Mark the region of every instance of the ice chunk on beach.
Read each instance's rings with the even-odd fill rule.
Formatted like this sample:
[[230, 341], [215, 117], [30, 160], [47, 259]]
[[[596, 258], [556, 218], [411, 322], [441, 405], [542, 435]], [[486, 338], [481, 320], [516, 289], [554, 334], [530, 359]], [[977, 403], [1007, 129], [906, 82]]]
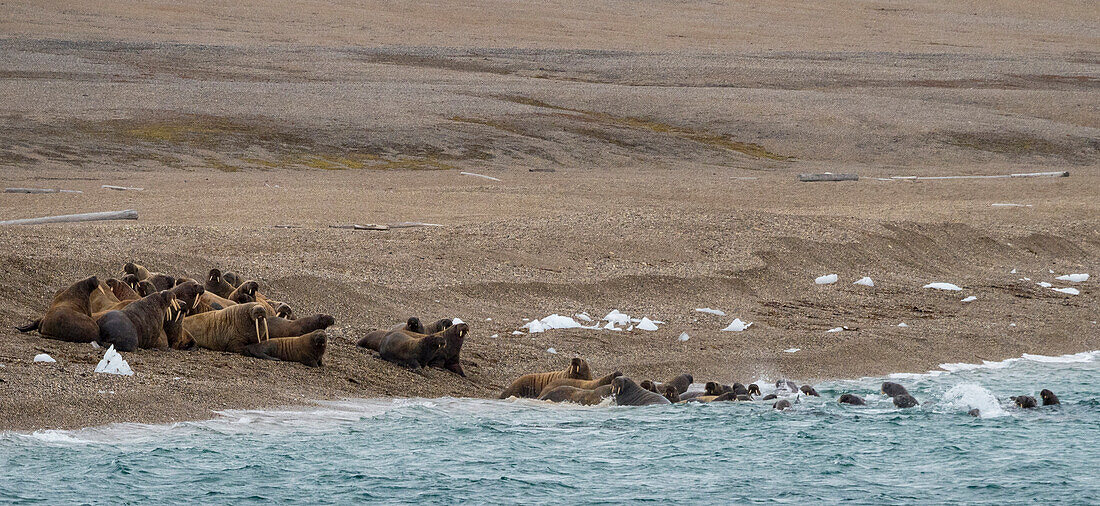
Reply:
[[574, 315], [577, 319], [590, 323], [594, 321], [587, 313], [583, 312], [582, 313], [578, 313]]
[[1037, 282], [1036, 284], [1044, 288], [1051, 288], [1053, 285], [1051, 283], [1047, 282]]
[[629, 332], [633, 330], [635, 326], [631, 325], [625, 330]]
[[1052, 288], [1052, 290], [1058, 292], [1071, 295], [1079, 295], [1079, 290], [1075, 288], [1069, 287], [1065, 288]]
[[627, 315], [620, 312], [616, 309], [614, 309], [601, 320], [620, 325], [626, 325], [630, 323], [630, 317]]
[[465, 323], [464, 321], [456, 317], [454, 318], [452, 318], [452, 324], [455, 325]]
[[551, 347], [547, 349], [547, 352], [553, 354], [557, 354], [557, 353], [556, 349]]
[[725, 312], [720, 310], [707, 307], [708, 308], [696, 308], [695, 311], [705, 313], [712, 314], [720, 316], [725, 316], [726, 314]]
[[1011, 274], [1016, 274], [1017, 272], [1017, 268], [1016, 270], [1015, 268], [1010, 271]]
[[42, 353], [35, 356], [34, 355], [33, 362], [55, 363], [57, 361], [49, 355], [45, 353]]
[[827, 284], [831, 284], [837, 282], [838, 278], [838, 274], [828, 274], [815, 278], [815, 283], [821, 285]]
[[929, 288], [941, 290], [954, 291], [961, 291], [962, 289], [958, 286], [954, 284], [950, 283], [942, 282], [934, 282], [923, 286], [923, 288]]
[[493, 334], [489, 337], [492, 338], [498, 338], [499, 336], [499, 334]]
[[93, 349], [98, 349], [102, 347], [97, 343], [98, 342], [93, 341], [90, 344]]
[[905, 328], [909, 327], [906, 323], [902, 322], [897, 325], [898, 327]]
[[783, 350], [786, 353], [794, 353], [800, 351], [800, 348], [791, 348]]
[[658, 329], [657, 325], [646, 317], [643, 317], [636, 327], [640, 330], [653, 331], [659, 330]]
[[960, 301], [966, 303], [968, 302], [971, 302], [978, 299], [977, 298], [976, 296], [969, 296], [965, 298]]
[[683, 342], [687, 341], [691, 338], [690, 337], [686, 332], [682, 332], [679, 337], [679, 341]]
[[725, 328], [721, 331], [733, 331], [738, 332], [743, 331], [749, 328], [753, 323], [751, 322], [745, 322], [739, 319], [740, 318], [736, 318]]
[[129, 365], [115, 349], [112, 344], [105, 353], [103, 358], [98, 364], [95, 369], [95, 373], [103, 373], [123, 375], [135, 375]]
[[836, 327], [826, 330], [825, 332], [829, 333], [840, 332], [844, 330], [844, 328], [842, 327]]
[[520, 335], [525, 334], [521, 331], [517, 330], [512, 332], [513, 335]]
[[1090, 277], [1090, 275], [1086, 273], [1080, 273], [1076, 274], [1070, 274], [1056, 277], [1055, 279], [1063, 281], [1075, 282], [1074, 283], [1087, 281]]
[[541, 322], [542, 326], [546, 329], [564, 329], [581, 327], [580, 323], [579, 323], [572, 318], [566, 316], [562, 316], [555, 313], [542, 319]]
[[521, 328], [527, 328], [529, 333], [539, 333], [543, 332], [547, 329], [540, 320], [531, 320]]
[[852, 284], [871, 287], [875, 287], [873, 280], [869, 277], [865, 276], [857, 280]]

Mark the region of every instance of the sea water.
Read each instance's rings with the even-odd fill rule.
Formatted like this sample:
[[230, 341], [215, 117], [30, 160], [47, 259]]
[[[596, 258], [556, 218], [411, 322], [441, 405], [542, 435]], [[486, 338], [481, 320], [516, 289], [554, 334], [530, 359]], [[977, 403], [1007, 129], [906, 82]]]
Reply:
[[[0, 433], [0, 502], [233, 504], [273, 501], [292, 503], [343, 503], [357, 501], [424, 503], [603, 503], [664, 502], [722, 504], [753, 502], [806, 503], [853, 501], [859, 503], [1100, 503], [1100, 352], [1056, 357], [1032, 356], [985, 364], [945, 364], [937, 372], [819, 383], [820, 398], [798, 396], [791, 411], [776, 412], [764, 401], [641, 407], [555, 405], [531, 400], [419, 399], [379, 399], [327, 402], [307, 409], [280, 411], [225, 411], [214, 420], [163, 425], [117, 424], [78, 430]], [[900, 410], [877, 391], [884, 378], [904, 384], [922, 405]], [[1062, 405], [1022, 411], [1008, 400], [1009, 395], [1034, 395], [1046, 387], [1060, 395]], [[868, 406], [839, 405], [836, 400], [841, 393], [855, 393], [867, 399]], [[981, 418], [966, 415], [971, 408], [981, 409]]]

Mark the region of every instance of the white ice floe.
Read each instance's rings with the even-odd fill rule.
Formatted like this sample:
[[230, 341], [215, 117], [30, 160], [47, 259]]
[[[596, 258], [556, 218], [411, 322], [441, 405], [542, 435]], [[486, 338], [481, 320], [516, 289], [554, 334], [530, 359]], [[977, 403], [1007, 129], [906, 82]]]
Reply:
[[837, 282], [838, 278], [838, 274], [828, 274], [815, 278], [815, 283], [821, 285], [827, 284], [831, 284]]
[[499, 336], [499, 334], [493, 334], [489, 337], [492, 338], [498, 338]]
[[114, 348], [112, 344], [105, 353], [103, 358], [98, 364], [95, 369], [95, 373], [103, 373], [123, 375], [134, 375], [134, 373], [128, 364]]
[[1027, 277], [1024, 277], [1019, 279], [1022, 281], [1031, 281], [1031, 278]]
[[929, 288], [941, 290], [954, 291], [960, 291], [963, 289], [958, 286], [954, 284], [950, 283], [942, 282], [934, 282], [923, 286], [923, 288]]
[[42, 353], [34, 356], [33, 361], [35, 362], [54, 363], [57, 361], [49, 355], [45, 353]]
[[628, 332], [633, 331], [634, 327], [635, 326], [631, 325], [625, 330]]
[[871, 277], [864, 276], [852, 284], [872, 287], [876, 286], [875, 285]]
[[976, 296], [969, 296], [965, 298], [960, 301], [965, 303], [967, 302], [971, 302], [978, 299], [977, 298]]
[[1086, 273], [1079, 273], [1075, 274], [1070, 274], [1056, 277], [1055, 279], [1063, 281], [1075, 282], [1074, 283], [1087, 281], [1090, 277], [1090, 275]]
[[531, 320], [521, 328], [526, 328], [528, 331], [528, 333], [539, 333], [543, 332], [547, 329], [540, 320]]
[[690, 337], [686, 332], [682, 332], [679, 337], [679, 341], [683, 342], [687, 341], [691, 338]]
[[643, 317], [637, 325], [638, 330], [653, 331], [659, 330], [658, 329], [657, 325], [646, 317]]
[[800, 351], [800, 348], [788, 348], [790, 349], [782, 350], [786, 353], [794, 353]]
[[622, 330], [617, 328], [613, 322], [608, 322], [603, 328], [607, 330]]
[[574, 315], [577, 319], [590, 323], [594, 321], [587, 313], [583, 312], [582, 313], [578, 313]]
[[541, 322], [546, 329], [564, 329], [581, 327], [580, 323], [579, 323], [572, 318], [566, 316], [562, 316], [555, 313], [542, 319]]
[[1052, 288], [1052, 290], [1058, 292], [1071, 295], [1079, 295], [1080, 291], [1078, 289], [1070, 287], [1065, 288]]
[[1037, 282], [1036, 284], [1044, 288], [1051, 288], [1053, 285], [1051, 283], [1047, 282]]
[[695, 311], [705, 313], [712, 314], [720, 316], [725, 316], [726, 314], [725, 312], [720, 310], [707, 307], [708, 308], [696, 308]]
[[751, 322], [745, 322], [739, 319], [740, 318], [736, 318], [725, 328], [721, 331], [733, 331], [738, 332], [743, 331], [749, 328], [753, 323]]
[[551, 347], [547, 349], [547, 352], [553, 354], [557, 354], [557, 353], [556, 349]]
[[524, 334], [524, 332], [517, 330], [512, 332], [513, 335], [520, 335]]
[[456, 317], [454, 318], [452, 318], [452, 324], [455, 325], [465, 323], [464, 321]]
[[897, 325], [898, 327], [905, 328], [909, 327], [906, 323], [902, 322]]
[[836, 327], [826, 330], [825, 332], [829, 333], [840, 332], [844, 330], [844, 328], [842, 327]]
[[630, 323], [630, 317], [627, 315], [618, 311], [617, 309], [614, 309], [603, 318], [602, 317], [602, 321], [607, 321], [614, 324], [619, 325], [626, 325]]

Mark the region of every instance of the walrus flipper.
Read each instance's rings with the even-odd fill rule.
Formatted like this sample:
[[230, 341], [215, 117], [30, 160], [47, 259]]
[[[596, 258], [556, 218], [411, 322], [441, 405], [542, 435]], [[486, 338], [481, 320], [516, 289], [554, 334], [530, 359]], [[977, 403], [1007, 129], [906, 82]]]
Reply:
[[242, 352], [243, 355], [255, 358], [267, 360], [281, 361], [281, 358], [273, 357], [263, 352], [261, 348], [262, 343], [256, 343], [252, 345], [246, 346]]
[[457, 374], [462, 377], [466, 377], [466, 376], [460, 364], [455, 362], [444, 367], [448, 370]]
[[26, 333], [35, 330], [39, 329], [42, 321], [41, 317], [25, 325], [21, 326], [16, 326], [15, 329], [22, 333]]

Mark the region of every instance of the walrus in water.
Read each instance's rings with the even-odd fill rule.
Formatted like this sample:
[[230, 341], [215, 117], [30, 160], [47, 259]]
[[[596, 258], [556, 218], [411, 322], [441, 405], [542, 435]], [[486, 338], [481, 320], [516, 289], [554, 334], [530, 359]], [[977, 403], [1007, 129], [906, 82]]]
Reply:
[[976, 408], [975, 408], [968, 410], [968, 415], [974, 417], [980, 417], [981, 413], [980, 414], [980, 409]]
[[864, 405], [866, 404], [863, 398], [855, 395], [845, 393], [847, 394], [842, 394], [838, 400], [838, 404], [839, 403], [854, 405]]
[[766, 395], [761, 399], [765, 401], [777, 399], [778, 395], [772, 393], [770, 394]]
[[224, 309], [202, 313], [186, 317], [183, 322], [183, 329], [195, 342], [198, 346], [216, 351], [224, 351], [241, 353], [247, 345], [273, 338], [299, 336], [321, 329], [326, 329], [334, 323], [333, 317], [323, 314], [292, 320], [269, 316], [265, 308], [255, 302], [230, 306]]
[[1041, 396], [1043, 406], [1054, 405], [1059, 405], [1060, 403], [1058, 398], [1051, 390], [1047, 389], [1043, 389], [1040, 393], [1040, 398]]
[[605, 385], [589, 390], [566, 385], [562, 385], [548, 390], [541, 395], [538, 399], [554, 402], [570, 402], [582, 405], [596, 405], [601, 403], [606, 398], [611, 396], [611, 385]]
[[164, 329], [166, 324], [178, 317], [178, 313], [172, 313], [172, 309], [180, 309], [175, 297], [168, 289], [144, 297], [127, 305], [124, 309], [108, 311], [98, 318], [97, 323], [99, 330], [98, 341], [104, 345], [114, 345], [116, 350], [127, 352], [140, 348], [169, 349], [169, 343]]
[[612, 399], [614, 404], [622, 406], [634, 406], [653, 405], [670, 404], [670, 401], [661, 395], [641, 388], [635, 382], [628, 378], [619, 376], [612, 380], [611, 387]]
[[895, 397], [899, 395], [907, 395], [909, 394], [905, 387], [899, 384], [891, 382], [884, 382], [881, 387], [881, 392], [886, 395], [890, 397]]
[[746, 393], [738, 393], [732, 390], [727, 392], [726, 392], [721, 395], [714, 398], [711, 402], [741, 401], [750, 401], [752, 400], [750, 395]]
[[16, 328], [21, 332], [29, 332], [37, 329], [43, 337], [70, 342], [89, 343], [99, 339], [99, 328], [92, 318], [89, 306], [91, 293], [99, 288], [99, 280], [95, 275], [80, 281], [57, 293], [43, 317], [27, 324]]
[[676, 390], [678, 396], [684, 394], [694, 381], [692, 375], [688, 374], [682, 374], [664, 383], [655, 383], [649, 380], [643, 381], [639, 386], [650, 391], [663, 394], [667, 385], [672, 385]]
[[224, 298], [229, 298], [238, 285], [232, 285], [225, 280], [220, 270], [216, 268], [210, 270], [205, 280], [204, 285], [205, 290], [218, 296]]
[[725, 385], [712, 381], [705, 383], [705, 388], [704, 395], [709, 396], [718, 396], [730, 391], [731, 387], [726, 385]]
[[1028, 409], [1037, 407], [1038, 403], [1034, 397], [1026, 395], [1022, 395], [1020, 396], [1016, 396], [1011, 398], [1015, 403], [1018, 407]]
[[901, 408], [908, 408], [913, 407], [919, 405], [919, 402], [912, 396], [907, 393], [904, 393], [893, 396], [893, 402], [896, 407]]
[[785, 379], [779, 379], [775, 384], [777, 391], [783, 393], [795, 393], [799, 392], [799, 388], [797, 384], [792, 381]]
[[587, 380], [568, 378], [560, 378], [547, 383], [540, 392], [544, 393], [557, 387], [562, 386], [570, 386], [587, 390], [592, 390], [601, 386], [608, 385], [616, 378], [622, 376], [621, 372], [616, 371], [603, 377], [592, 380]]
[[558, 379], [567, 378], [587, 380], [591, 380], [591, 373], [588, 363], [582, 358], [573, 358], [568, 368], [564, 370], [538, 373], [525, 374], [516, 379], [500, 394], [499, 399], [505, 399], [512, 396], [526, 398], [537, 398], [547, 384]]
[[802, 393], [809, 396], [820, 397], [819, 393], [810, 385], [803, 385], [800, 389]]
[[244, 348], [243, 355], [262, 359], [298, 362], [310, 367], [318, 367], [323, 365], [323, 357], [327, 343], [327, 337], [324, 330], [316, 330], [307, 334], [295, 337], [272, 338], [259, 343], [250, 344]]
[[748, 391], [750, 396], [753, 395], [759, 396], [762, 395], [760, 388], [757, 384], [753, 383], [748, 386]]
[[468, 325], [464, 323], [454, 325], [449, 325], [441, 329], [437, 326], [433, 325], [429, 326], [430, 329], [439, 329], [432, 333], [436, 335], [441, 334], [445, 340], [445, 346], [440, 352], [425, 365], [444, 369], [452, 372], [462, 377], [466, 376], [460, 364], [460, 354], [465, 338], [468, 334]]
[[776, 410], [783, 411], [781, 410], [791, 409], [792, 405], [789, 401], [785, 399], [781, 399], [774, 403], [772, 407]]
[[680, 400], [680, 394], [678, 390], [674, 385], [666, 383], [664, 386], [663, 396], [671, 402], [669, 403], [678, 403]]
[[439, 333], [416, 338], [414, 334], [399, 331], [389, 333], [382, 341], [379, 347], [379, 354], [382, 359], [411, 369], [415, 372], [422, 372], [422, 368], [431, 362], [446, 344], [446, 339]]
[[656, 393], [658, 392], [656, 383], [651, 380], [643, 380], [639, 385], [640, 388]]

